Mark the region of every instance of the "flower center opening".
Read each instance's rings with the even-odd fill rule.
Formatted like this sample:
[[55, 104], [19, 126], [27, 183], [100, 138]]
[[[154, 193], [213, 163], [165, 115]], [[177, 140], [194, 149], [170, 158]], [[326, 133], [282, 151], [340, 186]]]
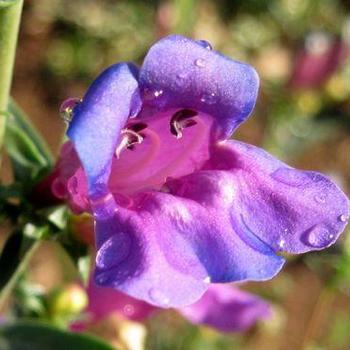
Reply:
[[209, 115], [189, 109], [172, 109], [165, 112], [159, 113], [152, 117], [131, 119], [128, 125], [122, 131], [120, 141], [113, 160], [109, 185], [113, 194], [132, 195], [143, 190], [162, 190], [168, 178], [177, 178], [199, 170], [209, 157], [210, 132], [213, 120]]

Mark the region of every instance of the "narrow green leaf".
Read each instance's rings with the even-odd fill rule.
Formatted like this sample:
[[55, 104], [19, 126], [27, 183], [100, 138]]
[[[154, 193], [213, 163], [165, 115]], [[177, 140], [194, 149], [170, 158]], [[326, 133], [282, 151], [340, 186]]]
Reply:
[[45, 141], [31, 123], [30, 123], [28, 118], [22, 109], [18, 106], [14, 100], [11, 100], [8, 109], [15, 119], [16, 124], [24, 131], [40, 151], [41, 155], [45, 158], [48, 163], [52, 165], [54, 161], [52, 154], [46, 142]]
[[51, 154], [44, 142], [35, 129], [26, 119], [26, 117], [22, 111], [11, 101], [9, 108], [9, 112], [6, 123], [5, 142], [6, 149], [11, 159], [16, 179], [26, 184], [35, 182], [51, 168], [53, 163]]
[[1, 291], [0, 294], [0, 311], [3, 308], [5, 303], [19, 279], [24, 272], [31, 258], [35, 253], [41, 244], [40, 240], [35, 241], [27, 238], [20, 234], [20, 232], [15, 232], [7, 241], [1, 255], [0, 260]]
[[49, 350], [63, 350], [113, 350], [114, 348], [101, 340], [93, 336], [68, 332], [42, 323], [31, 322], [27, 321], [11, 325], [5, 326], [0, 329], [0, 350]]

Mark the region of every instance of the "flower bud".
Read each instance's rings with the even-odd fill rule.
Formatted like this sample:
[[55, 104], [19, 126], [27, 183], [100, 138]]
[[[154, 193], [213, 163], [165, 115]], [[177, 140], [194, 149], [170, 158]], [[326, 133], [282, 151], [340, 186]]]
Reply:
[[62, 288], [55, 290], [49, 298], [49, 307], [50, 311], [53, 316], [67, 316], [77, 314], [84, 310], [88, 303], [88, 298], [86, 293], [83, 287], [76, 283], [71, 283]]

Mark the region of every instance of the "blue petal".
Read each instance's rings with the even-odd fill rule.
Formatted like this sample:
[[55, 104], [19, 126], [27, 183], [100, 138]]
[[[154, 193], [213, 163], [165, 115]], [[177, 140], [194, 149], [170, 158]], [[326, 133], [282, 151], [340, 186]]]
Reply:
[[126, 63], [121, 63], [112, 66], [105, 70], [92, 84], [84, 97], [82, 102], [75, 107], [73, 114], [73, 119], [69, 127], [67, 134], [72, 141], [78, 154], [87, 175], [90, 196], [99, 197], [108, 193], [107, 184], [110, 173], [112, 159], [120, 137], [120, 132], [129, 116], [134, 111], [141, 105], [137, 80], [138, 70], [136, 66]]
[[256, 71], [249, 65], [229, 59], [199, 42], [173, 35], [162, 39], [152, 46], [144, 61], [143, 65], [140, 71], [140, 84], [145, 104], [162, 109], [175, 107], [192, 108], [211, 115], [216, 119], [217, 132], [215, 137], [224, 138], [230, 136], [234, 129], [248, 117], [254, 107], [257, 96], [259, 81]]

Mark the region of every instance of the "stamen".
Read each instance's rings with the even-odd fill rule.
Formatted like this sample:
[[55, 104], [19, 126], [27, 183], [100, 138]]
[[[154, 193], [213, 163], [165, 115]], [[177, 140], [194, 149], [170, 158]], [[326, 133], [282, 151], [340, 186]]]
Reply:
[[194, 120], [189, 118], [196, 117], [198, 113], [196, 111], [189, 109], [182, 109], [175, 113], [172, 117], [170, 121], [170, 132], [178, 139], [180, 139], [183, 135], [182, 129], [193, 126], [197, 124], [198, 123]]
[[[144, 136], [129, 128], [128, 128], [121, 130], [122, 138], [122, 139], [120, 143], [116, 149], [115, 154], [118, 159], [120, 158], [120, 155], [123, 149], [127, 148], [125, 149], [133, 150], [134, 146], [134, 145], [139, 144], [144, 140]], [[148, 125], [139, 122], [139, 128], [141, 124], [145, 125], [146, 126], [140, 129], [143, 130]], [[134, 128], [137, 124], [135, 124]]]

